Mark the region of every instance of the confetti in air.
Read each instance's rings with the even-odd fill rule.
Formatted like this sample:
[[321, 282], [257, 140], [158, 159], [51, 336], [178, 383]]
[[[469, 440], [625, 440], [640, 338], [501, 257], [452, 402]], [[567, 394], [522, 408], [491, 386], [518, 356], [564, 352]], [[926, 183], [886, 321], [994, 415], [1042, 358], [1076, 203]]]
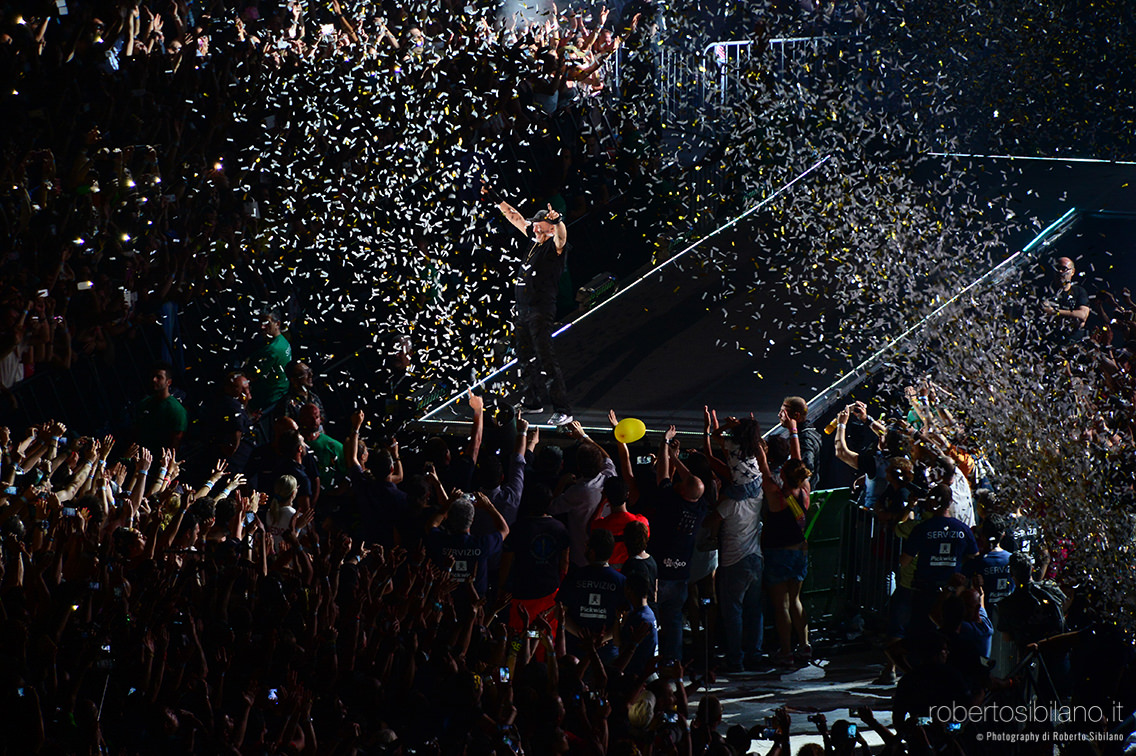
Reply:
[[[643, 255], [627, 268], [658, 262], [772, 194], [824, 155], [832, 157], [819, 172], [761, 209], [720, 243], [707, 245], [675, 266], [691, 276], [715, 278], [702, 304], [740, 334], [718, 347], [752, 354], [757, 374], [768, 345], [788, 338], [804, 366], [818, 373], [853, 363], [925, 316], [1012, 252], [1007, 240], [1051, 220], [1022, 213], [1016, 167], [943, 158], [950, 152], [1129, 158], [1136, 152], [1133, 9], [1130, 3], [1040, 4], [1019, 0], [991, 5], [963, 2], [823, 4], [817, 12], [784, 13], [757, 2], [710, 15], [684, 7], [640, 24], [622, 50], [623, 92], [605, 94], [606, 132], [556, 133], [521, 82], [540, 81], [544, 49], [536, 37], [551, 20], [548, 8], [412, 7], [380, 26], [369, 3], [343, 3], [365, 41], [265, 66], [234, 65], [228, 85], [240, 92], [230, 118], [235, 140], [223, 159], [209, 158], [213, 176], [259, 208], [242, 233], [215, 240], [209, 254], [214, 277], [200, 305], [215, 315], [194, 346], [222, 353], [233, 334], [248, 331], [249, 303], [285, 305], [297, 330], [331, 362], [359, 352], [411, 352], [415, 376], [456, 387], [491, 372], [508, 360], [512, 279], [521, 249], [479, 192], [488, 181], [518, 206], [538, 206], [564, 189], [571, 163], [587, 153], [606, 154], [621, 198], [604, 222], [630, 231]], [[1030, 298], [1029, 283], [1016, 273], [950, 309], [892, 359], [885, 390], [932, 366], [939, 382], [953, 390], [969, 433], [995, 465], [1001, 500], [1022, 504], [1043, 518], [1050, 546], [1067, 545], [1068, 565], [1108, 603], [1129, 608], [1136, 590], [1131, 561], [1132, 458], [1079, 439], [1099, 403], [1099, 374], [1037, 347], [1020, 303]], [[384, 390], [393, 372], [385, 362], [374, 376], [349, 376], [361, 390]], [[748, 40], [745, 56], [733, 62], [715, 40]], [[777, 41], [786, 37], [824, 37], [804, 46]], [[536, 175], [551, 159], [565, 176]], [[627, 20], [615, 11], [609, 29], [626, 29]], [[400, 46], [383, 41], [387, 22]], [[614, 243], [609, 257], [632, 255]], [[680, 56], [675, 66], [658, 49]]]

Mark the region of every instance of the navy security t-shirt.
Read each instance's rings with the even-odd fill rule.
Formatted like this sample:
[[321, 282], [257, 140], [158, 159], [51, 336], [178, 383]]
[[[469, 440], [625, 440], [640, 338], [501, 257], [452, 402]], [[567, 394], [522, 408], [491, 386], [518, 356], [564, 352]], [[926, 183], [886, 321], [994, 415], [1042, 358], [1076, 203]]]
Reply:
[[995, 604], [1011, 594], [1015, 587], [1011, 578], [1009, 563], [1010, 553], [1004, 550], [990, 552], [967, 562], [963, 571], [968, 577], [977, 573], [983, 575], [983, 588], [988, 604]]
[[598, 634], [612, 628], [618, 620], [619, 612], [626, 603], [624, 592], [625, 577], [611, 567], [590, 564], [571, 571], [562, 585], [556, 600], [565, 606], [566, 611], [581, 627]]
[[560, 584], [560, 560], [562, 552], [569, 547], [568, 531], [562, 522], [550, 517], [530, 517], [517, 520], [504, 543], [504, 551], [515, 555], [509, 577], [512, 593], [515, 599], [527, 600], [544, 597], [556, 591]]
[[651, 632], [639, 645], [624, 670], [625, 674], [634, 675], [641, 674], [653, 660], [657, 649], [658, 635], [656, 618], [652, 610], [647, 606], [642, 606], [629, 612], [620, 628], [618, 644], [621, 650], [632, 643], [637, 629], [642, 625], [646, 625]]
[[468, 534], [452, 534], [440, 528], [434, 528], [426, 539], [427, 553], [439, 565], [445, 564], [447, 556], [454, 556], [454, 562], [451, 575], [453, 579], [463, 583], [471, 576], [475, 574], [474, 585], [480, 597], [486, 595], [488, 584], [488, 560], [501, 550], [502, 538], [499, 532], [478, 536]]
[[917, 525], [903, 544], [903, 553], [917, 558], [914, 580], [914, 587], [918, 589], [936, 588], [947, 584], [952, 576], [961, 571], [963, 559], [978, 552], [976, 541], [969, 527], [957, 519], [943, 516], [933, 516]]
[[1041, 533], [1039, 525], [1029, 516], [1012, 517], [1010, 526], [1002, 542], [1002, 548], [1011, 553], [1023, 552], [1035, 557], [1041, 540]]
[[688, 580], [690, 573], [690, 563], [695, 545], [696, 534], [707, 513], [707, 507], [705, 501], [689, 502], [675, 492], [669, 479], [660, 484], [659, 496], [655, 511], [651, 516], [652, 532], [650, 551], [656, 560], [659, 580]]

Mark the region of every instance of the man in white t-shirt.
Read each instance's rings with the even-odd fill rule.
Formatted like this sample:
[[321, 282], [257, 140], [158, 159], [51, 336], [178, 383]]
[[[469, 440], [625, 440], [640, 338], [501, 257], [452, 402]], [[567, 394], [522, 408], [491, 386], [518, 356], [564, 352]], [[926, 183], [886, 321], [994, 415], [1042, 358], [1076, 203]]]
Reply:
[[723, 444], [729, 456], [728, 462], [731, 472], [731, 484], [725, 488], [719, 506], [707, 516], [706, 526], [719, 528], [718, 571], [718, 596], [722, 620], [722, 629], [726, 652], [727, 671], [736, 673], [761, 664], [763, 636], [763, 595], [762, 591], [763, 557], [760, 546], [762, 494], [761, 489], [761, 475], [752, 456], [743, 453], [731, 439]]
[[929, 445], [925, 445], [932, 459], [929, 475], [933, 483], [943, 483], [950, 487], [951, 504], [947, 515], [974, 529], [976, 523], [973, 502], [973, 495], [968, 481], [956, 462], [940, 449]]
[[948, 515], [954, 517], [973, 529], [976, 525], [976, 520], [973, 502], [973, 494], [969, 482], [957, 465], [950, 480], [950, 485], [952, 496], [952, 504]]

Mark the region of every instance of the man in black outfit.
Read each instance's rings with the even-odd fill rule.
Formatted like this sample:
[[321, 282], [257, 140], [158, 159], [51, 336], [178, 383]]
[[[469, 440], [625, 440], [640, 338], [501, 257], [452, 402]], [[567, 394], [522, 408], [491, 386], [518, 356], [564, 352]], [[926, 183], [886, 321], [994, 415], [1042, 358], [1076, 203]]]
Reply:
[[1085, 323], [1090, 313], [1089, 298], [1086, 289], [1073, 281], [1076, 272], [1073, 260], [1067, 257], [1061, 257], [1056, 262], [1056, 277], [1051, 288], [1045, 291], [1041, 307], [1042, 311], [1049, 319], [1047, 330], [1055, 342], [1061, 345], [1075, 343], [1084, 337], [1087, 332]]
[[204, 433], [207, 445], [216, 451], [214, 456], [227, 460], [229, 471], [243, 473], [256, 444], [254, 433], [255, 422], [247, 408], [251, 397], [250, 382], [243, 372], [234, 371], [225, 375], [219, 384], [217, 394], [208, 406], [205, 414]]
[[505, 216], [531, 243], [524, 255], [516, 286], [516, 316], [514, 324], [517, 342], [517, 354], [524, 386], [523, 406], [526, 413], [544, 412], [546, 402], [551, 402], [554, 413], [549, 422], [560, 427], [573, 421], [565, 384], [552, 345], [552, 331], [555, 321], [558, 284], [564, 269], [567, 231], [563, 218], [551, 205], [527, 220], [516, 209], [487, 187], [483, 187], [483, 193], [495, 202]]

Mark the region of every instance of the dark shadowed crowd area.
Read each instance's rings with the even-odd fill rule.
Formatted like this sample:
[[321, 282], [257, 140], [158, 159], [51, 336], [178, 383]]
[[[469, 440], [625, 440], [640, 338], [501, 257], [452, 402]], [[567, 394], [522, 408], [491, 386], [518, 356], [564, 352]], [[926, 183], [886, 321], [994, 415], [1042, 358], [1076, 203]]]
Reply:
[[[949, 139], [984, 138], [984, 146], [1075, 147], [1130, 158], [1129, 79], [1114, 87], [1105, 117], [1061, 116], [1079, 97], [1097, 108], [1132, 54], [1132, 37], [1120, 34], [1091, 61], [1083, 45], [1114, 33], [1081, 4], [1048, 14], [1044, 34], [983, 8], [969, 29], [1014, 26], [1020, 47], [987, 45], [982, 34], [933, 34], [951, 26], [931, 4], [785, 3], [717, 11], [634, 0], [615, 6], [487, 7], [442, 3], [57, 0], [0, 7], [0, 412], [0, 644], [1, 754], [772, 754], [788, 756], [804, 710], [725, 727], [719, 680], [761, 692], [759, 676], [818, 668], [834, 650], [814, 640], [803, 595], [822, 467], [855, 478], [846, 550], [875, 577], [850, 590], [849, 605], [880, 592], [878, 705], [832, 723], [812, 714], [822, 741], [797, 753], [978, 754], [1005, 750], [984, 736], [1006, 724], [958, 714], [958, 706], [1081, 706], [1103, 718], [1012, 723], [1017, 735], [1076, 735], [1118, 753], [1136, 727], [1131, 576], [1136, 323], [1129, 291], [1086, 290], [1071, 258], [1052, 260], [1055, 278], [987, 321], [968, 312], [923, 341], [900, 391], [830, 410], [828, 429], [803, 397], [785, 396], [775, 429], [706, 411], [700, 439], [611, 417], [611, 436], [570, 423], [554, 435], [473, 392], [460, 401], [473, 418], [468, 433], [427, 438], [396, 423], [419, 411], [405, 384], [445, 378], [439, 397], [508, 357], [508, 303], [519, 255], [505, 249], [482, 187], [566, 218], [577, 267], [560, 284], [560, 315], [574, 308], [574, 290], [598, 272], [622, 276], [663, 259], [674, 240], [753, 199], [740, 193], [846, 143], [849, 157], [872, 151], [898, 173], [899, 135], [917, 145], [919, 106], [945, 112], [958, 92], [933, 89], [908, 99], [891, 78], [941, 82], [912, 62], [902, 77], [880, 62], [847, 93], [828, 82], [823, 96], [784, 97], [770, 54], [738, 69], [755, 99], [742, 103], [744, 134], [724, 135], [707, 162], [679, 165], [661, 42], [769, 38], [778, 34], [902, 40], [888, 54], [933, 42], [940, 67], [957, 77], [960, 51], [986, 51]], [[902, 310], [917, 282], [921, 307], [938, 306], [949, 254], [903, 230], [916, 246], [907, 273], [847, 275], [881, 334], [895, 325], [869, 308]], [[1060, 41], [1086, 62], [1070, 96], [1033, 52], [1032, 88], [1006, 90], [990, 83], [1028, 47]], [[825, 191], [854, 193], [886, 219], [934, 217], [859, 179], [912, 190], [876, 165], [849, 171]], [[823, 217], [779, 233], [864, 231], [825, 201]], [[1046, 439], [995, 422], [1048, 407]], [[688, 196], [721, 164], [729, 167], [707, 214]], [[980, 360], [1001, 348], [1033, 351], [1034, 360]], [[832, 242], [841, 267], [870, 259]], [[858, 132], [830, 139], [863, 106]], [[846, 74], [847, 59], [832, 53], [822, 70]], [[1131, 27], [1131, 8], [1118, 8], [1116, 25]], [[872, 252], [904, 268], [890, 246]], [[1054, 19], [1080, 23], [1079, 39]]]

